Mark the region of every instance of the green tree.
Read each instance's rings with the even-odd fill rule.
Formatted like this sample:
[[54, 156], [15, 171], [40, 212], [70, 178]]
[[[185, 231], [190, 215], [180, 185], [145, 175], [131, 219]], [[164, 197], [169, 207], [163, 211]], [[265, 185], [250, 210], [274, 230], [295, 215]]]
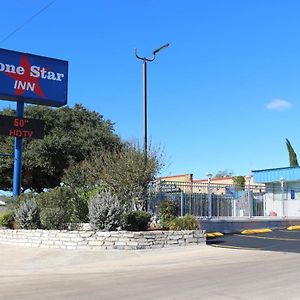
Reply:
[[239, 189], [244, 189], [245, 185], [245, 177], [243, 176], [234, 176], [233, 178], [233, 182], [237, 187]]
[[299, 166], [297, 159], [297, 155], [294, 150], [289, 140], [286, 137], [286, 144], [289, 156], [289, 159], [290, 167], [295, 167]]
[[142, 210], [145, 205], [145, 196], [148, 184], [153, 180], [164, 164], [163, 155], [160, 150], [149, 150], [148, 155], [147, 164], [145, 165], [143, 150], [137, 145], [128, 143], [124, 143], [122, 147], [116, 148], [111, 152], [96, 152], [92, 155], [90, 160], [82, 162], [81, 164], [74, 164], [71, 168], [67, 170], [64, 180], [66, 184], [75, 188], [84, 185], [85, 188], [98, 187], [98, 189], [109, 189], [115, 195], [125, 204], [129, 210]]
[[148, 185], [156, 176], [163, 166], [164, 162], [162, 153], [158, 150], [149, 149], [147, 153], [147, 163], [145, 166], [145, 158], [143, 150], [138, 145], [130, 144], [125, 144], [122, 149], [116, 151], [111, 154], [104, 154], [99, 156], [99, 160], [102, 164], [103, 168], [102, 171], [101, 178], [112, 190], [118, 197], [121, 200], [129, 204], [131, 210], [141, 210], [145, 208], [146, 193]]
[[219, 178], [230, 177], [235, 173], [231, 171], [230, 171], [226, 169], [227, 170], [222, 170], [218, 171], [216, 175], [215, 174], [215, 178]]
[[[89, 160], [95, 151], [104, 153], [113, 151], [122, 145], [120, 139], [114, 132], [112, 121], [103, 119], [103, 116], [96, 112], [88, 110], [81, 105], [75, 105], [73, 108], [67, 107], [56, 109], [46, 107], [30, 105], [26, 107], [24, 116], [30, 118], [45, 120], [45, 138], [42, 140], [24, 139], [23, 148], [22, 187], [25, 189], [29, 188], [36, 191], [41, 191], [45, 188], [52, 188], [60, 185], [63, 176], [71, 164], [76, 164], [85, 160]], [[6, 158], [1, 161], [0, 170], [0, 188], [8, 190], [12, 188], [13, 158]], [[7, 137], [0, 137], [0, 148], [2, 153], [13, 153], [13, 138]], [[5, 109], [1, 113], [7, 115], [15, 115], [15, 111], [11, 109]]]

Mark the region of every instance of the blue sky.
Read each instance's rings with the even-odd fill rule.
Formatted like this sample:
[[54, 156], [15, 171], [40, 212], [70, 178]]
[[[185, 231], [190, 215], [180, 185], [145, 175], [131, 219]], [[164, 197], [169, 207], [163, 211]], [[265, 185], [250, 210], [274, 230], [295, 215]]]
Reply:
[[[138, 48], [140, 56], [150, 56], [154, 49], [168, 42], [171, 46], [158, 54], [156, 60], [148, 65], [148, 122], [149, 138], [153, 146], [165, 148], [166, 164], [161, 175], [193, 173], [195, 178], [204, 178], [207, 171], [214, 173], [227, 169], [238, 175], [246, 175], [253, 170], [289, 166], [285, 138], [289, 138], [296, 151], [300, 153], [299, 110], [300, 84], [300, 49], [299, 36], [300, 20], [299, 16], [300, 2], [296, 0], [186, 0], [138, 0], [113, 0], [109, 1], [97, 0], [75, 1], [61, 0], [14, 0], [1, 3], [0, 36], [0, 47], [25, 52], [68, 60], [69, 72], [68, 105], [79, 103], [98, 112], [115, 123], [116, 132], [125, 140], [142, 141], [143, 134], [142, 91], [142, 63], [134, 57], [134, 48]], [[8, 106], [15, 107], [14, 102], [0, 101], [0, 109]], [[27, 22], [34, 15], [49, 3], [53, 3], [47, 9]], [[14, 31], [21, 26], [22, 28], [6, 39]]]

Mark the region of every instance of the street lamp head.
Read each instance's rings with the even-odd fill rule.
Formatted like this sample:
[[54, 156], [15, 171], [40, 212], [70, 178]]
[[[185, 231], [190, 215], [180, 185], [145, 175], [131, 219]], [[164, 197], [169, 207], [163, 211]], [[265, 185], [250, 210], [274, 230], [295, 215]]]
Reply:
[[246, 175], [245, 178], [248, 184], [249, 183], [250, 183], [252, 176], [250, 175]]
[[208, 172], [207, 171], [206, 175], [209, 179], [210, 178], [212, 177], [212, 173]]
[[163, 49], [168, 47], [169, 45], [169, 43], [167, 43], [162, 46], [158, 48], [153, 51], [153, 55], [155, 55], [160, 51]]
[[285, 178], [282, 177], [279, 179], [281, 186], [282, 191], [284, 188]]
[[163, 49], [168, 47], [169, 45], [169, 43], [168, 43], [158, 48], [153, 51], [153, 56], [152, 58], [148, 58], [139, 56], [137, 52], [137, 48], [135, 48], [135, 54], [136, 58], [141, 59], [139, 60], [143, 60], [144, 63], [149, 62], [151, 62], [155, 60], [156, 56], [157, 53]]

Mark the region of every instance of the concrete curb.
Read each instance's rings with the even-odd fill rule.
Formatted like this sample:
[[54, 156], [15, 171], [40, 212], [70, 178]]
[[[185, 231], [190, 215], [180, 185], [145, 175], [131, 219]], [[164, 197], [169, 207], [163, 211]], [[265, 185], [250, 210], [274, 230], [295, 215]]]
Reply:
[[300, 230], [300, 225], [295, 225], [287, 227], [287, 230]]
[[241, 231], [241, 234], [246, 234], [244, 235], [250, 234], [248, 235], [252, 234], [267, 233], [272, 232], [272, 229], [264, 228], [260, 228], [262, 229], [249, 229]]
[[211, 233], [206, 233], [206, 237], [211, 238], [216, 237], [220, 237], [224, 236], [224, 234], [220, 232], [209, 232]]
[[250, 219], [245, 217], [243, 218], [239, 218], [233, 217], [235, 218], [222, 218], [207, 220], [205, 219], [201, 220], [202, 229], [207, 231], [211, 233], [216, 232], [221, 232], [225, 234], [230, 234], [239, 233], [244, 230], [249, 229], [265, 228], [276, 229], [285, 229], [290, 226], [300, 225], [300, 217], [291, 218], [275, 217], [254, 217]]

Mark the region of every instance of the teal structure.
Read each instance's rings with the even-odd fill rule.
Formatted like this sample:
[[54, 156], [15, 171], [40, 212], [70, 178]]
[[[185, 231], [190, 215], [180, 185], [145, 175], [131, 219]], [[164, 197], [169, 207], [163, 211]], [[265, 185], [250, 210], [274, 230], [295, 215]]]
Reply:
[[287, 217], [300, 217], [300, 167], [286, 167], [282, 168], [277, 168], [260, 170], [256, 170], [252, 171], [254, 182], [258, 184], [264, 184], [265, 188], [265, 193], [263, 199], [265, 211], [265, 216], [274, 216], [286, 218]]
[[254, 178], [254, 182], [257, 183], [276, 183], [280, 182], [281, 177], [282, 178], [287, 182], [292, 182], [299, 181], [299, 185], [300, 183], [300, 167], [286, 167], [282, 168], [267, 169], [259, 170], [253, 170], [252, 173]]

